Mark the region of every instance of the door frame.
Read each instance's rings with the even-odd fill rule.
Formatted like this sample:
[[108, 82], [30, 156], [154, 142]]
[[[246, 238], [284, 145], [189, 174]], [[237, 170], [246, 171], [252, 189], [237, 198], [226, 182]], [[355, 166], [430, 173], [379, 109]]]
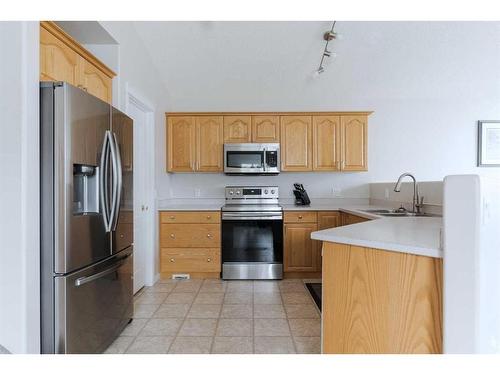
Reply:
[[134, 106], [145, 113], [146, 122], [145, 127], [145, 141], [144, 143], [145, 149], [141, 149], [134, 144], [134, 154], [139, 151], [144, 155], [145, 165], [140, 167], [146, 168], [146, 181], [145, 186], [149, 186], [143, 191], [134, 191], [134, 201], [136, 201], [137, 197], [141, 196], [143, 202], [147, 202], [148, 210], [146, 211], [147, 223], [147, 232], [145, 237], [147, 244], [145, 256], [145, 286], [152, 286], [159, 279], [159, 275], [156, 270], [156, 254], [155, 250], [156, 228], [155, 222], [156, 218], [155, 185], [155, 152], [155, 138], [154, 118], [155, 110], [151, 102], [126, 83], [126, 88], [125, 113], [130, 113], [131, 107]]

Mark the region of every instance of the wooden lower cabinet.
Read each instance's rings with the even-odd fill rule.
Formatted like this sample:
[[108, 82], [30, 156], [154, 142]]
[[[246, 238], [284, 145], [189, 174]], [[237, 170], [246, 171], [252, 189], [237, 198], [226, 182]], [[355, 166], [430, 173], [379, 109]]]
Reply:
[[442, 259], [342, 244], [324, 242], [323, 252], [322, 350], [328, 354], [362, 354], [366, 353], [383, 354], [442, 353]]
[[342, 225], [341, 217], [341, 213], [337, 211], [321, 211], [317, 213], [318, 226], [318, 230], [322, 230], [337, 227]]
[[359, 216], [343, 212], [341, 214], [341, 225], [348, 225], [365, 222], [371, 220], [360, 216]]
[[191, 278], [220, 278], [221, 264], [220, 212], [216, 211], [162, 211], [160, 215], [160, 273], [162, 278], [166, 279], [177, 273], [189, 274]]

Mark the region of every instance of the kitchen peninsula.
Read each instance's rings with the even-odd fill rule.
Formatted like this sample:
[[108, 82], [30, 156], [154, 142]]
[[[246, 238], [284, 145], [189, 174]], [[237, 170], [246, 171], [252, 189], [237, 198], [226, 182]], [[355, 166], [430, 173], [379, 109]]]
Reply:
[[441, 218], [433, 217], [410, 217], [406, 218], [381, 218], [357, 224], [313, 232], [310, 238], [323, 241], [322, 256], [323, 283], [322, 320], [322, 353], [442, 353], [442, 252], [440, 244]]

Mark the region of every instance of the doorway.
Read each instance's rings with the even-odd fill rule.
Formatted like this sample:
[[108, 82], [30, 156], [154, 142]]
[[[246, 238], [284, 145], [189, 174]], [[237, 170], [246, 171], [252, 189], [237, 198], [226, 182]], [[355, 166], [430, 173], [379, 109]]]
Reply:
[[133, 155], [134, 181], [133, 180], [134, 192], [134, 276], [133, 288], [134, 294], [146, 285], [153, 285], [155, 281], [154, 250], [154, 147], [154, 111], [145, 99], [140, 97], [127, 87], [126, 113], [134, 120], [133, 133], [134, 138]]

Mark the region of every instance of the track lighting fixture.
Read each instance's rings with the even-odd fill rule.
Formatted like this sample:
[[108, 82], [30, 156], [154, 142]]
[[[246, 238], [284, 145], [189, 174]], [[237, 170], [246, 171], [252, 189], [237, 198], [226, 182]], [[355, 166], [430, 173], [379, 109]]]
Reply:
[[325, 61], [325, 58], [335, 58], [337, 54], [329, 50], [328, 49], [329, 42], [334, 39], [339, 40], [337, 39], [342, 39], [341, 34], [338, 33], [334, 31], [335, 26], [337, 21], [333, 21], [332, 26], [330, 30], [324, 33], [323, 37], [326, 42], [322, 57], [318, 68], [315, 72], [314, 76], [319, 76], [319, 74], [323, 73], [325, 70], [323, 65]]

